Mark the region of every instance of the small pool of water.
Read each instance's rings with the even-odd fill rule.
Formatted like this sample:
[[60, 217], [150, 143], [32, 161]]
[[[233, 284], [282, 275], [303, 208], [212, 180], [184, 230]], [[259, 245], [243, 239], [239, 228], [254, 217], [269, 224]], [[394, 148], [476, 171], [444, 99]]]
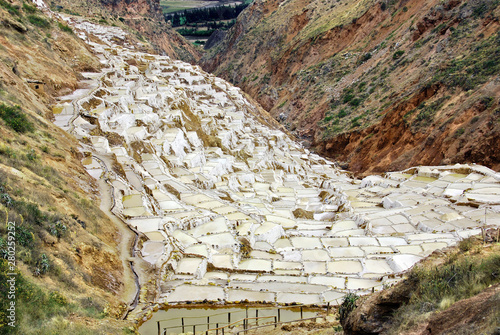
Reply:
[[[259, 317], [259, 319], [253, 319], [249, 320], [249, 328], [257, 325], [263, 325], [267, 323], [274, 323], [275, 317], [282, 322], [291, 321], [303, 318], [310, 318], [316, 316], [319, 310], [308, 309], [304, 308], [301, 317], [301, 312], [300, 307], [287, 307], [280, 308], [279, 313], [277, 308], [271, 307], [252, 307], [248, 308], [242, 307], [229, 307], [211, 308], [196, 307], [192, 308], [171, 308], [164, 310], [160, 310], [153, 314], [152, 318], [143, 324], [139, 329], [140, 335], [148, 335], [165, 334], [167, 335], [193, 332], [193, 325], [197, 334], [205, 334], [206, 329], [215, 329], [217, 324], [221, 327], [234, 323], [247, 317], [252, 318]], [[242, 321], [234, 326], [242, 326]], [[184, 323], [184, 330], [182, 326]]]

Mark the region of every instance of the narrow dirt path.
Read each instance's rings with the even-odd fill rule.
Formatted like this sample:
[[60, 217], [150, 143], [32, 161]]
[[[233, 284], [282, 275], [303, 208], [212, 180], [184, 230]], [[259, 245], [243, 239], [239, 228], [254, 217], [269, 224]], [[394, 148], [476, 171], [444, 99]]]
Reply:
[[111, 211], [114, 205], [112, 194], [112, 187], [104, 179], [99, 179], [98, 182], [101, 199], [100, 208], [111, 220], [115, 225], [118, 230], [120, 235], [119, 247], [119, 253], [123, 266], [125, 272], [123, 277], [124, 281], [123, 299], [129, 303], [129, 308], [127, 312], [124, 316], [125, 319], [130, 311], [134, 309], [137, 305], [140, 291], [140, 284], [139, 277], [135, 271], [134, 266], [134, 262], [142, 260], [135, 257], [138, 238], [138, 234], [131, 229], [126, 223], [112, 213]]

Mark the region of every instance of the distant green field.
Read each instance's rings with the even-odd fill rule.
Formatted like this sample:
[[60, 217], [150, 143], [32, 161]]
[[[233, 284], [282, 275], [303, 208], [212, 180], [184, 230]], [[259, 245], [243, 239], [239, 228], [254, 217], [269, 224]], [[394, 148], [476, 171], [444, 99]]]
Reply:
[[160, 0], [160, 5], [162, 9], [164, 14], [166, 14], [170, 13], [187, 9], [195, 8], [204, 6], [205, 5], [209, 3], [206, 1], [178, 1]]

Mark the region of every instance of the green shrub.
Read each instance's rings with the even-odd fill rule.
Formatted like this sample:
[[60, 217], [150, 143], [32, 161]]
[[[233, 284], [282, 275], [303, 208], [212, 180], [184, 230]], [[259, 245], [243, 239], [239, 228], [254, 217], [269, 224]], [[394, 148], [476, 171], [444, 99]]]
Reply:
[[30, 132], [34, 130], [32, 124], [28, 120], [25, 114], [21, 110], [20, 106], [8, 106], [4, 104], [0, 104], [0, 118], [2, 118], [8, 126], [17, 132], [21, 133]]
[[344, 103], [348, 103], [355, 97], [354, 94], [350, 93], [349, 93], [345, 95], [344, 94], [342, 102]]
[[354, 98], [356, 99], [352, 99], [349, 103], [349, 105], [354, 106], [352, 107], [357, 107], [362, 103], [362, 99], [358, 98]]
[[18, 6], [13, 6], [8, 2], [4, 0], [0, 0], [0, 6], [6, 9], [11, 15], [15, 15], [20, 16], [21, 14]]
[[51, 301], [59, 305], [64, 306], [68, 304], [67, 298], [62, 294], [58, 291], [55, 291], [50, 293], [49, 298]]
[[344, 298], [342, 303], [339, 308], [339, 315], [338, 317], [340, 322], [342, 323], [346, 320], [348, 316], [356, 307], [356, 302], [359, 298], [360, 297], [353, 293], [348, 293]]
[[64, 235], [67, 230], [67, 228], [65, 224], [58, 220], [58, 221], [55, 222], [49, 225], [49, 231], [50, 233], [58, 238], [60, 238]]
[[50, 22], [47, 20], [39, 16], [35, 15], [28, 15], [27, 18], [30, 23], [38, 27], [43, 28], [49, 28], [50, 26]]
[[485, 106], [486, 109], [491, 107], [494, 103], [494, 98], [492, 97], [485, 96], [480, 99], [480, 103]]
[[71, 33], [72, 35], [73, 31], [72, 28], [62, 23], [58, 22], [58, 25], [59, 29], [63, 31], [64, 32]]
[[396, 60], [400, 58], [401, 58], [404, 53], [404, 51], [403, 50], [400, 50], [396, 51], [393, 55], [393, 59]]
[[45, 253], [41, 255], [41, 256], [36, 263], [36, 266], [34, 271], [33, 272], [35, 276], [39, 276], [48, 272], [50, 268], [50, 262], [48, 258]]
[[370, 52], [366, 52], [368, 53], [363, 54], [363, 57], [362, 55], [359, 61], [359, 64], [364, 63], [370, 59], [371, 59], [372, 55]]
[[36, 12], [37, 10], [37, 8], [35, 6], [29, 5], [25, 3], [23, 3], [23, 10], [24, 12], [32, 14]]
[[348, 113], [346, 109], [341, 109], [337, 115], [340, 118], [342, 118], [348, 115]]
[[34, 150], [35, 149], [30, 149], [26, 155], [26, 158], [30, 161], [36, 161], [38, 158], [38, 156]]
[[17, 224], [15, 229], [16, 235], [16, 243], [22, 246], [26, 247], [30, 247], [33, 245], [34, 241], [34, 235], [30, 228], [27, 225], [23, 224]]
[[361, 125], [361, 123], [356, 120], [357, 121], [352, 121], [351, 125], [351, 129], [352, 128], [360, 127]]
[[471, 237], [464, 239], [459, 242], [458, 245], [459, 250], [463, 251], [461, 252], [466, 252], [470, 250], [471, 250], [474, 245], [474, 237]]
[[465, 133], [465, 129], [464, 128], [460, 128], [458, 129], [457, 129], [454, 135], [455, 138], [457, 138], [464, 134]]

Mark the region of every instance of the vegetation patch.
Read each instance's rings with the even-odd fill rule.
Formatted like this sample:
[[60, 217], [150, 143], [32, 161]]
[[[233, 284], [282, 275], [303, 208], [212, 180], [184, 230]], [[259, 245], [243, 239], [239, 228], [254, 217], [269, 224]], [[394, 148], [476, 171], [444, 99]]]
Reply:
[[396, 51], [393, 55], [393, 59], [396, 60], [400, 58], [401, 58], [404, 53], [404, 51], [403, 50], [400, 50]]
[[38, 27], [43, 28], [49, 28], [51, 24], [50, 23], [49, 21], [39, 16], [35, 15], [28, 15], [27, 18], [30, 23]]
[[[425, 127], [431, 124], [437, 111], [441, 109], [445, 101], [449, 99], [449, 95], [438, 99], [434, 101], [427, 105], [425, 101], [420, 104], [417, 108], [418, 113], [415, 118], [412, 124], [413, 128], [418, 128]], [[410, 115], [416, 110], [411, 110], [405, 117]]]
[[0, 6], [6, 9], [11, 15], [15, 15], [20, 16], [21, 14], [18, 6], [14, 6], [8, 2], [4, 0], [0, 0]]
[[394, 316], [394, 325], [389, 334], [404, 333], [430, 315], [431, 312], [445, 309], [455, 302], [475, 296], [487, 288], [500, 282], [500, 248], [498, 244], [492, 246], [488, 252], [483, 251], [484, 246], [478, 238], [472, 237], [459, 243], [458, 250], [449, 255], [445, 263], [438, 266], [426, 267], [418, 266], [411, 270], [408, 276], [409, 283], [414, 289], [409, 302], [398, 309]]
[[27, 13], [32, 14], [36, 13], [37, 9], [36, 7], [25, 3], [23, 3], [23, 7], [22, 7], [24, 12]]
[[73, 32], [72, 28], [67, 25], [66, 25], [62, 23], [58, 22], [58, 25], [59, 29], [65, 32], [70, 33], [72, 34]]
[[494, 76], [500, 74], [500, 32], [487, 39], [479, 42], [470, 48], [470, 53], [461, 59], [456, 58], [452, 60], [442, 69], [437, 72], [433, 79], [434, 82], [442, 82], [449, 87], [459, 87], [466, 91], [471, 90], [484, 83]]
[[349, 315], [356, 307], [356, 302], [359, 298], [359, 296], [354, 293], [348, 293], [344, 298], [342, 303], [339, 308], [339, 320], [342, 324], [346, 320]]
[[20, 272], [16, 270], [15, 300], [16, 302], [16, 327], [11, 329], [8, 325], [7, 313], [11, 299], [8, 298], [9, 290], [9, 283], [7, 280], [12, 278], [8, 263], [5, 259], [0, 259], [0, 331], [3, 335], [7, 333], [14, 334], [60, 334], [62, 329], [75, 331], [78, 334], [91, 334], [90, 330], [85, 330], [85, 327], [74, 325], [70, 325], [69, 322], [56, 322], [58, 325], [48, 326], [54, 330], [43, 327], [48, 321], [57, 318], [65, 319], [74, 313], [86, 316], [102, 318], [106, 315], [103, 312], [103, 307], [93, 302], [92, 298], [87, 298], [86, 304], [81, 304], [70, 302], [66, 296], [58, 291], [45, 290], [30, 281]]
[[22, 111], [20, 106], [9, 106], [2, 103], [0, 106], [0, 118], [4, 120], [7, 125], [8, 126], [17, 132], [21, 133], [30, 132], [34, 131], [33, 124], [29, 122], [26, 116]]

